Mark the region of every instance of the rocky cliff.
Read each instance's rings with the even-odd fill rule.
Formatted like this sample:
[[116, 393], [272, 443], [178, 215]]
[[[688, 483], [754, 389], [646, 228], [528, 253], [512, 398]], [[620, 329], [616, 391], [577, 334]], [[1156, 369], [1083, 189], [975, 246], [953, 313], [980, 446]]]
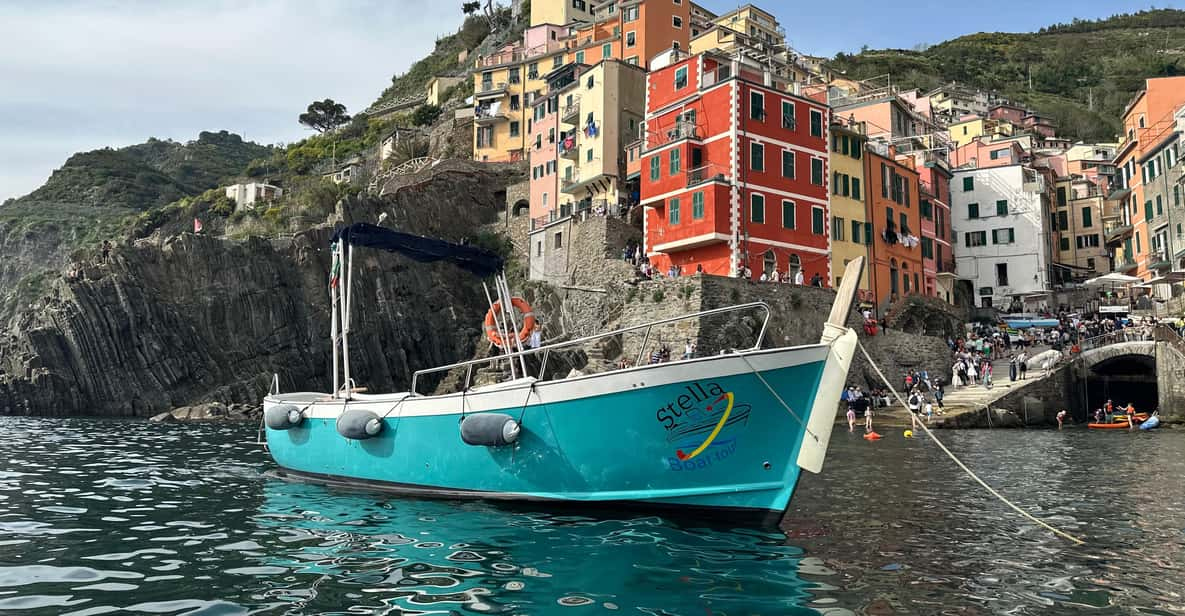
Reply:
[[[173, 407], [209, 401], [228, 403], [256, 402], [277, 373], [283, 389], [331, 389], [327, 272], [329, 265], [328, 242], [334, 223], [377, 220], [381, 211], [388, 214], [387, 225], [414, 233], [459, 241], [496, 217], [504, 187], [498, 176], [475, 169], [447, 169], [403, 185], [381, 199], [358, 198], [341, 202], [331, 220], [288, 237], [237, 241], [188, 233], [145, 239], [117, 247], [107, 262], [76, 263], [47, 281], [41, 297], [19, 312], [0, 342], [0, 414], [144, 416]], [[419, 265], [396, 254], [362, 254], [356, 259], [355, 312], [351, 331], [353, 372], [357, 382], [375, 390], [405, 389], [414, 370], [471, 357], [486, 303], [479, 281], [446, 264]]]

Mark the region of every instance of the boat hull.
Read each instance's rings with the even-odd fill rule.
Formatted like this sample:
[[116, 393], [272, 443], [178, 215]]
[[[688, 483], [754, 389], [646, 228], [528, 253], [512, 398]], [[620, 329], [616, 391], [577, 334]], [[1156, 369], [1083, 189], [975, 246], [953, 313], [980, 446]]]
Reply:
[[[696, 359], [554, 381], [528, 383], [451, 395], [396, 398], [369, 397], [353, 401], [309, 399], [309, 395], [269, 396], [264, 405], [300, 404], [303, 420], [295, 428], [266, 430], [269, 450], [285, 476], [346, 487], [378, 489], [418, 496], [552, 503], [585, 507], [728, 513], [747, 520], [775, 521], [787, 507], [803, 467], [820, 465], [850, 357], [850, 343], [843, 358], [834, 343]], [[498, 448], [463, 443], [459, 425], [464, 415], [499, 412], [519, 422], [522, 430], [516, 443]], [[382, 418], [378, 435], [358, 441], [341, 436], [336, 421], [346, 407], [368, 410]]]

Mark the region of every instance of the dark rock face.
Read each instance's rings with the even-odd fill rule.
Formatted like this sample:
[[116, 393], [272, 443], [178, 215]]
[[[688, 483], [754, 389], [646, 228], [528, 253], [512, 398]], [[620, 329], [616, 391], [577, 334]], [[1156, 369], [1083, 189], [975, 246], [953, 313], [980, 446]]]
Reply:
[[[209, 402], [256, 404], [278, 373], [282, 390], [331, 390], [328, 275], [332, 226], [325, 224], [284, 239], [237, 241], [189, 234], [117, 247], [109, 263], [82, 263], [74, 275], [55, 280], [46, 296], [21, 312], [0, 340], [0, 414], [148, 416], [177, 407]], [[447, 264], [418, 264], [396, 254], [359, 251], [354, 258], [353, 317], [350, 331], [352, 374], [357, 384], [376, 392], [406, 389], [415, 370], [470, 357], [486, 306], [480, 281]], [[374, 221], [382, 210], [390, 216], [386, 224], [409, 232], [459, 241], [496, 216], [499, 179], [481, 172], [444, 172], [380, 200], [358, 199], [340, 204], [338, 219]]]

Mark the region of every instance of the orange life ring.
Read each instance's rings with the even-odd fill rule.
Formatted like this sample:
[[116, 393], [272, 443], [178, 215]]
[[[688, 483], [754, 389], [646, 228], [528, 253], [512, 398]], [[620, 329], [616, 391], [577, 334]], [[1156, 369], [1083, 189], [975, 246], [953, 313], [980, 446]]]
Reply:
[[[526, 342], [537, 323], [531, 307], [522, 297], [511, 297], [511, 305], [521, 313], [523, 318], [523, 325], [517, 335], [520, 342]], [[495, 322], [495, 313], [502, 310], [499, 300], [485, 313], [484, 326], [486, 336], [492, 343], [501, 348], [504, 344]]]

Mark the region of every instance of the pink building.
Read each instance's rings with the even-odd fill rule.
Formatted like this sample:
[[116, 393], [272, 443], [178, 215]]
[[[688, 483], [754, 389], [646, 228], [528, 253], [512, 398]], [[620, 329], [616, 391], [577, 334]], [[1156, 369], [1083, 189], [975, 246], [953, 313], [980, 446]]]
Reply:
[[1056, 134], [1056, 128], [1051, 119], [1037, 114], [1026, 114], [1022, 120], [1022, 124], [1027, 130], [1041, 135], [1046, 138], [1053, 138]]
[[991, 107], [988, 112], [988, 118], [995, 120], [1006, 120], [1017, 125], [1021, 125], [1025, 116], [1028, 115], [1027, 110], [1022, 107], [1005, 103], [1001, 103]]
[[1019, 164], [1026, 155], [1025, 150], [1017, 140], [995, 141], [985, 141], [981, 138], [976, 138], [970, 142], [952, 151], [949, 158], [950, 164], [954, 167], [972, 166], [976, 168], [983, 168]]
[[543, 24], [527, 29], [524, 34], [524, 43], [525, 49], [530, 50], [538, 48], [545, 49], [549, 51], [558, 49], [564, 46], [560, 40], [567, 35], [567, 28], [565, 27], [548, 24]]
[[530, 213], [533, 229], [570, 214], [556, 209], [561, 193], [561, 178], [559, 163], [561, 157], [576, 151], [574, 143], [565, 144], [566, 133], [560, 117], [563, 100], [552, 95], [567, 91], [588, 67], [584, 65], [569, 64], [547, 75], [548, 95], [535, 97], [531, 105], [531, 130], [529, 138], [530, 198]]

